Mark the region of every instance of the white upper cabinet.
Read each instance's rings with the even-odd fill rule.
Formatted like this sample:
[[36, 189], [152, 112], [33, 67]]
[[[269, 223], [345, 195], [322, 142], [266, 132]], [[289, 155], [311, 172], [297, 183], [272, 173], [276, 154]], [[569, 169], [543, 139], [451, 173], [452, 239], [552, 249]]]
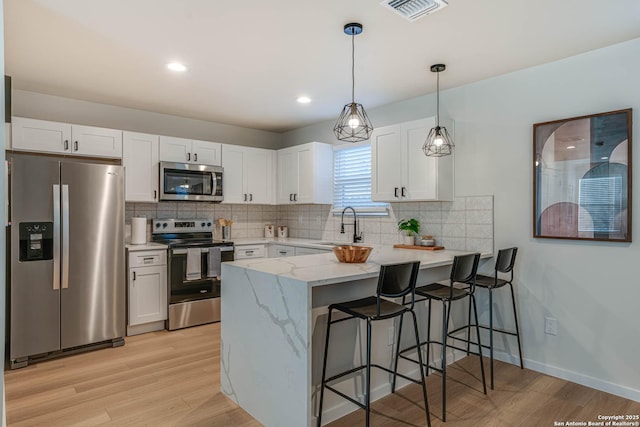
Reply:
[[123, 146], [123, 164], [125, 167], [125, 201], [130, 202], [158, 202], [159, 168], [159, 138], [157, 135], [129, 132], [125, 131], [123, 134], [124, 145]]
[[[448, 201], [453, 199], [454, 174], [453, 169], [453, 155], [442, 157], [428, 157], [424, 155], [422, 148], [430, 129], [435, 126], [435, 117], [428, 118], [375, 129], [371, 138], [372, 162], [372, 200], [388, 202], [407, 201]], [[445, 125], [452, 134], [453, 126], [451, 121], [441, 120], [441, 124]]]
[[295, 203], [314, 204], [332, 204], [333, 156], [332, 145], [318, 142], [309, 143], [278, 150], [277, 155], [277, 204]]
[[240, 203], [275, 204], [275, 193], [274, 189], [275, 177], [275, 151], [250, 147], [222, 144], [222, 165], [224, 169], [223, 186], [224, 203]]
[[217, 166], [221, 166], [221, 143], [195, 140], [165, 136], [160, 136], [160, 161], [200, 164]]
[[93, 157], [116, 158], [122, 158], [122, 131], [118, 130], [40, 120], [16, 117], [12, 117], [12, 149], [17, 150]]

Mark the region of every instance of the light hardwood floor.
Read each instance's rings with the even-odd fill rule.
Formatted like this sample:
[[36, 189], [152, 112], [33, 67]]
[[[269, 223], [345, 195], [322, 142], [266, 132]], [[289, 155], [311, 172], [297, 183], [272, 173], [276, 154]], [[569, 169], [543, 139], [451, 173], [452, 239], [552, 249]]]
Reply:
[[[125, 347], [97, 351], [38, 363], [23, 369], [5, 372], [7, 416], [9, 426], [95, 426], [257, 426], [261, 425], [219, 392], [219, 323], [170, 332], [163, 331], [127, 338]], [[442, 423], [439, 418], [441, 410], [440, 377], [432, 374], [427, 381], [433, 426], [553, 426], [555, 421], [596, 421], [599, 414], [640, 414], [640, 404], [591, 389], [514, 366], [496, 362], [496, 389], [483, 396], [478, 378], [478, 359], [467, 357], [448, 370], [448, 398], [447, 423]], [[373, 404], [372, 426], [425, 426], [420, 387], [411, 385]], [[332, 427], [362, 425], [364, 421], [363, 412], [359, 410], [331, 424]]]

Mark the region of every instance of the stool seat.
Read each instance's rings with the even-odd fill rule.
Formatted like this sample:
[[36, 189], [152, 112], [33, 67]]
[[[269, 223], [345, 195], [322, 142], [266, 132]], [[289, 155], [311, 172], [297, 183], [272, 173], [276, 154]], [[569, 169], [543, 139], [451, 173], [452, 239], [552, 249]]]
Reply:
[[419, 287], [416, 288], [416, 294], [424, 297], [439, 300], [455, 300], [467, 297], [469, 294], [469, 290], [465, 288], [465, 289], [454, 288], [451, 291], [449, 285], [442, 285], [437, 283], [433, 283], [428, 285]]
[[476, 280], [476, 285], [483, 288], [499, 288], [509, 283], [509, 281], [504, 279], [499, 278], [496, 280], [495, 276], [490, 276], [482, 275], [478, 274]]
[[379, 320], [397, 316], [409, 310], [407, 307], [381, 298], [380, 301], [379, 313], [378, 310], [378, 298], [374, 296], [364, 298], [340, 303], [333, 304], [328, 308], [332, 309], [336, 309], [362, 319]]

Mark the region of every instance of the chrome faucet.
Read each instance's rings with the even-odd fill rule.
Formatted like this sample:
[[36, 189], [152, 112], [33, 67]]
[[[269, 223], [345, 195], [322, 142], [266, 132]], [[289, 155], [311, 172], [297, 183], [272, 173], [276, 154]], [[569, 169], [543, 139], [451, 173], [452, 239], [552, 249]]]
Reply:
[[344, 216], [345, 212], [349, 209], [353, 212], [354, 219], [353, 226], [354, 230], [353, 233], [353, 242], [351, 243], [356, 243], [360, 241], [362, 241], [362, 233], [358, 233], [358, 224], [357, 215], [355, 209], [349, 206], [343, 209], [341, 219], [341, 225], [340, 232], [341, 234], [345, 234], [344, 225]]

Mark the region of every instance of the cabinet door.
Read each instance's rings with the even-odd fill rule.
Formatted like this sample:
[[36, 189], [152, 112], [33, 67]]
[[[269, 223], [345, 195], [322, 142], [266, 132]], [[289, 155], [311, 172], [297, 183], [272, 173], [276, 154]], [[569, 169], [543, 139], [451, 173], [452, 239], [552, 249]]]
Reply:
[[297, 151], [293, 149], [284, 149], [277, 152], [277, 204], [287, 204], [293, 202], [293, 194], [298, 193], [298, 174]]
[[159, 169], [158, 165], [159, 153], [159, 137], [154, 135], [130, 132], [124, 132], [123, 137], [123, 163], [125, 167], [125, 201], [132, 202], [158, 202]]
[[422, 147], [430, 130], [435, 124], [434, 119], [426, 119], [406, 123], [401, 126], [405, 152], [405, 172], [404, 187], [406, 188], [404, 200], [422, 201], [437, 200], [436, 183], [437, 185], [437, 157], [425, 157]]
[[217, 166], [221, 166], [221, 148], [222, 144], [213, 142], [194, 140], [192, 142], [192, 157], [191, 159], [193, 163], [200, 164]]
[[122, 138], [123, 132], [119, 130], [78, 125], [72, 125], [72, 154], [86, 156], [112, 158], [122, 158]]
[[[295, 193], [294, 200], [299, 203], [314, 203], [314, 173], [316, 172], [314, 166], [314, 152], [312, 143], [304, 146], [304, 148], [300, 148], [296, 153], [297, 184], [297, 190]], [[330, 171], [325, 171], [325, 173], [330, 173]]]
[[[402, 124], [402, 130], [405, 152], [405, 170], [404, 185], [406, 189], [406, 196], [402, 200], [415, 201], [442, 201], [453, 200], [453, 189], [454, 185], [453, 164], [454, 155], [439, 157], [427, 157], [423, 154], [422, 147], [430, 130], [435, 124], [435, 117], [424, 119]], [[440, 122], [453, 132], [453, 124], [451, 120], [444, 119]]]
[[12, 146], [14, 150], [54, 153], [71, 153], [71, 125], [69, 124], [39, 120], [17, 117], [12, 117]]
[[167, 319], [167, 295], [166, 272], [166, 266], [156, 266], [152, 267], [131, 268], [129, 275], [129, 320], [128, 324], [132, 326], [152, 322], [159, 321]]
[[190, 162], [192, 156], [191, 152], [192, 146], [192, 141], [187, 139], [164, 136], [160, 136], [160, 150], [159, 155], [160, 161], [164, 161], [182, 163]]
[[271, 185], [272, 181], [272, 163], [271, 158], [272, 152], [269, 150], [247, 148], [245, 152], [245, 162], [244, 167], [247, 186], [246, 190], [250, 203], [261, 204], [267, 204], [272, 203]]
[[402, 182], [402, 171], [404, 167], [404, 162], [400, 126], [395, 125], [376, 129], [371, 137], [372, 163], [372, 177], [371, 184], [373, 201], [400, 201]]
[[285, 257], [294, 256], [296, 248], [291, 246], [279, 245], [271, 245], [268, 250], [269, 254], [269, 258]]
[[222, 144], [222, 165], [224, 169], [223, 178], [223, 195], [224, 199], [223, 203], [244, 203], [248, 201], [248, 196], [244, 199], [247, 194], [245, 182], [245, 148], [243, 147], [225, 144]]

